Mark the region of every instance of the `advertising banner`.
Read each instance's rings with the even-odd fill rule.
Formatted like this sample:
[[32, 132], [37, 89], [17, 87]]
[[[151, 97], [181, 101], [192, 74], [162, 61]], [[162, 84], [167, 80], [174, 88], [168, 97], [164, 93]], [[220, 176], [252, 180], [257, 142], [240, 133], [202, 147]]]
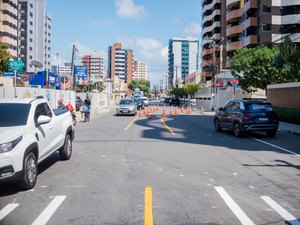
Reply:
[[89, 78], [88, 75], [88, 70], [87, 66], [75, 66], [74, 69], [75, 85], [88, 85]]

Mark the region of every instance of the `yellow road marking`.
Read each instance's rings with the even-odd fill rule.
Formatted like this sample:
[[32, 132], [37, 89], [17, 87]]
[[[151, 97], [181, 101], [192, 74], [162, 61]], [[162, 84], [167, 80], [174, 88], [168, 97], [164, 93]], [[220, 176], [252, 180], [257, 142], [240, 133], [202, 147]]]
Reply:
[[124, 130], [125, 131], [127, 131], [134, 123], [138, 118], [138, 114], [131, 122]]
[[149, 186], [145, 188], [145, 204], [144, 221], [144, 225], [153, 225], [153, 221], [152, 204], [152, 191], [151, 186], [150, 188]]
[[169, 130], [169, 132], [175, 136], [175, 134], [173, 130], [164, 122], [164, 118], [161, 118], [161, 121], [165, 127]]

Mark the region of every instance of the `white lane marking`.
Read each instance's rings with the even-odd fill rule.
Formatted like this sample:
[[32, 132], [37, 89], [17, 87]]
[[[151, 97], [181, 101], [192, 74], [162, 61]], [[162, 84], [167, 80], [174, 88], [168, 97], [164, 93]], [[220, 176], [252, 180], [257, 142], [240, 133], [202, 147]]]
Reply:
[[237, 204], [229, 195], [225, 190], [223, 187], [215, 187], [216, 190], [222, 198], [227, 205], [232, 211], [235, 215], [240, 221], [243, 225], [255, 225], [251, 220], [245, 213]]
[[20, 205], [16, 203], [17, 204], [9, 204], [0, 211], [0, 221], [10, 213], [17, 207]]
[[300, 157], [300, 155], [294, 152], [281, 147], [267, 142], [263, 141], [262, 140], [251, 137], [250, 138], [262, 143], [266, 144], [272, 147], [276, 148], [285, 152], [287, 152], [293, 155]]
[[62, 202], [63, 202], [66, 197], [67, 196], [56, 196], [50, 203], [43, 211], [39, 216], [32, 224], [33, 225], [45, 225], [57, 209]]
[[283, 218], [290, 224], [293, 225], [300, 225], [300, 221], [298, 219], [288, 212], [281, 206], [270, 197], [268, 196], [261, 196], [262, 199], [271, 207]]

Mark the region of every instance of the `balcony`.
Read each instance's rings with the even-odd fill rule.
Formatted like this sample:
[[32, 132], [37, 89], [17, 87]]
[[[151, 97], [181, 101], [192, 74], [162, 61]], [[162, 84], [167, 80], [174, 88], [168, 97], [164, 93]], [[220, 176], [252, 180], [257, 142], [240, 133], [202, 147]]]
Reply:
[[230, 6], [235, 5], [239, 3], [241, 1], [239, 0], [227, 0], [227, 8], [232, 7]]
[[242, 24], [235, 26], [234, 26], [227, 28], [227, 35], [228, 37], [238, 34], [242, 33], [243, 31], [249, 27], [253, 26], [257, 27], [258, 25], [258, 21], [256, 17], [251, 17], [249, 18]]
[[243, 8], [239, 8], [241, 9], [234, 10], [227, 14], [227, 22], [229, 22], [229, 23], [235, 20], [238, 20], [240, 17], [241, 19], [244, 13], [244, 9]]
[[211, 2], [208, 6], [207, 4], [203, 9], [203, 12], [208, 11], [206, 10], [211, 10], [216, 3], [220, 3], [220, 0], [213, 0], [212, 3]]
[[203, 29], [202, 34], [206, 34], [205, 33], [213, 31], [214, 28], [222, 26], [220, 25], [222, 24], [218, 21], [216, 22], [215, 22], [210, 26]]
[[207, 16], [206, 15], [203, 19], [202, 25], [203, 24], [208, 21], [210, 21], [217, 15], [221, 15], [221, 10], [218, 9], [214, 11], [211, 15]]

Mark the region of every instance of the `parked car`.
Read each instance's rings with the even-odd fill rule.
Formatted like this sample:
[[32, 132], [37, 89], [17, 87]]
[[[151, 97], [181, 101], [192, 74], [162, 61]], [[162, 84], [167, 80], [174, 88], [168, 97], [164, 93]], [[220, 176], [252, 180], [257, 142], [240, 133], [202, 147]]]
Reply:
[[137, 108], [135, 104], [134, 103], [133, 99], [121, 99], [119, 103], [116, 108], [116, 114], [117, 116], [122, 115], [135, 115], [137, 112]]
[[134, 104], [136, 105], [138, 111], [139, 110], [144, 109], [145, 105], [144, 102], [141, 97], [137, 96], [135, 96], [133, 100], [134, 100]]
[[170, 99], [171, 98], [167, 97], [165, 98], [163, 103], [170, 104]]
[[214, 126], [216, 131], [220, 132], [223, 128], [232, 129], [235, 136], [237, 137], [246, 132], [257, 131], [261, 131], [266, 132], [268, 137], [273, 137], [275, 136], [279, 126], [279, 123], [276, 112], [273, 109], [271, 103], [263, 101], [256, 101], [236, 100], [228, 102], [224, 108], [222, 106], [216, 113], [214, 119]]
[[165, 97], [161, 97], [160, 100], [161, 103], [164, 103], [165, 99]]
[[149, 105], [149, 101], [147, 97], [141, 97], [142, 101], [143, 99], [144, 105], [144, 106], [148, 107]]
[[76, 111], [79, 111], [82, 106], [83, 102], [83, 100], [78, 96], [76, 96]]
[[47, 158], [53, 153], [59, 150], [60, 157], [63, 161], [70, 159], [72, 154], [72, 142], [74, 138], [74, 127], [71, 113], [66, 109], [60, 109], [52, 110], [46, 99], [8, 99], [0, 100], [0, 110], [1, 114], [0, 121], [0, 182], [12, 181], [17, 182], [22, 189], [30, 189], [34, 187], [36, 183], [38, 174], [38, 164]]
[[180, 104], [180, 102], [178, 98], [171, 98], [169, 102], [170, 106], [179, 106]]

